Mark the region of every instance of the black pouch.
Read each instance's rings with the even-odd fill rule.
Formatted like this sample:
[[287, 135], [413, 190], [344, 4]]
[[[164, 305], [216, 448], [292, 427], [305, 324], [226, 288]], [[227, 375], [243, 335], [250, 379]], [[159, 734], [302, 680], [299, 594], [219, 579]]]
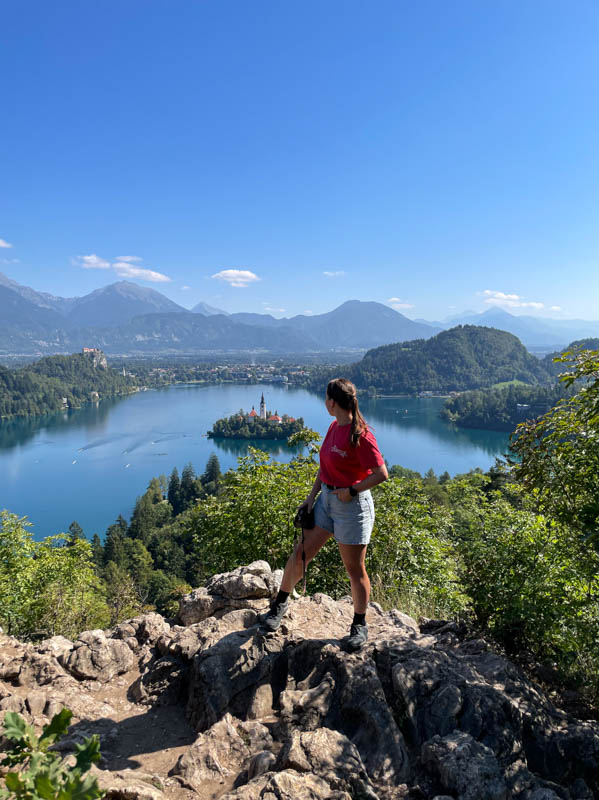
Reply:
[[308, 512], [307, 507], [301, 507], [296, 514], [293, 522], [294, 526], [303, 530], [312, 530], [315, 526], [315, 520], [314, 509]]

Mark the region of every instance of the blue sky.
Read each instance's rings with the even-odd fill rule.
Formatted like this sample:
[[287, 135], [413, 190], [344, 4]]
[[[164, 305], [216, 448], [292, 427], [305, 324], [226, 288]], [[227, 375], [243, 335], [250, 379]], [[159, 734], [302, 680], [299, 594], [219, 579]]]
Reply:
[[483, 310], [497, 304], [513, 313], [599, 319], [599, 5], [593, 0], [402, 2], [215, 0], [95, 0], [18, 2], [3, 4], [0, 32], [0, 80], [3, 112], [0, 127], [0, 271], [34, 288], [65, 296], [80, 295], [124, 277], [155, 288], [188, 308], [201, 300], [229, 311], [273, 311], [276, 315], [326, 311], [351, 298], [389, 303], [412, 318], [438, 319], [466, 309]]

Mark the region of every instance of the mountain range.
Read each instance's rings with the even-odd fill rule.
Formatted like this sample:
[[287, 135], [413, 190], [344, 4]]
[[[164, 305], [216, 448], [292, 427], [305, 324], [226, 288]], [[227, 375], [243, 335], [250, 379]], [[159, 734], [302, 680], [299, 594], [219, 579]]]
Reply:
[[481, 314], [470, 312], [439, 322], [412, 320], [381, 303], [350, 300], [327, 313], [278, 319], [268, 314], [243, 312], [230, 314], [201, 302], [190, 311], [155, 290], [125, 281], [117, 282], [80, 297], [63, 298], [34, 290], [0, 273], [0, 355], [40, 355], [69, 352], [84, 346], [97, 346], [112, 354], [221, 354], [254, 351], [276, 355], [332, 353], [348, 355], [390, 343], [430, 338], [442, 330], [461, 325], [478, 325], [506, 331], [518, 337], [527, 348], [546, 352], [562, 348], [570, 341], [599, 335], [599, 323], [580, 320], [557, 320], [514, 315], [495, 307]]
[[314, 316], [301, 315], [288, 319], [277, 319], [269, 315], [244, 313], [228, 314], [201, 302], [191, 312], [157, 292], [126, 281], [117, 282], [79, 298], [61, 298], [34, 290], [0, 274], [0, 355], [35, 355], [69, 351], [93, 344], [112, 354], [199, 354], [256, 351], [278, 354], [357, 352], [389, 342], [430, 337], [440, 329], [410, 320], [387, 306], [373, 302], [349, 301], [330, 312]]

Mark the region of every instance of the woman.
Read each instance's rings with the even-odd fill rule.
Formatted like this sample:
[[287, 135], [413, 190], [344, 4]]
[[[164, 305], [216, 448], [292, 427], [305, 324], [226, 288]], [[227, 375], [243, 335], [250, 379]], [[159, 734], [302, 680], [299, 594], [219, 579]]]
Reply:
[[[315, 528], [304, 531], [304, 548], [306, 566], [332, 535], [336, 540], [350, 580], [354, 610], [354, 616], [346, 646], [349, 651], [358, 651], [369, 637], [365, 618], [370, 592], [370, 583], [365, 567], [365, 557], [373, 526], [375, 514], [370, 489], [388, 478], [388, 473], [375, 439], [360, 412], [355, 386], [348, 379], [338, 378], [329, 382], [326, 392], [325, 405], [329, 414], [335, 418], [329, 428], [320, 451], [320, 467], [311, 491], [302, 506], [315, 511]], [[267, 631], [276, 631], [289, 605], [289, 595], [303, 573], [302, 546], [299, 542], [286, 565], [279, 592], [262, 624]]]

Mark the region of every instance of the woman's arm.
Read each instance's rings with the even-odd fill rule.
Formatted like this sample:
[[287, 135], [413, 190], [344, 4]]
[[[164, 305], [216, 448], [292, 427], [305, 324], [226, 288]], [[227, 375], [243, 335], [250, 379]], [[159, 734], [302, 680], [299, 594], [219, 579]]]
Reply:
[[307, 498], [302, 505], [308, 505], [308, 511], [311, 511], [314, 505], [316, 497], [320, 491], [322, 483], [320, 476], [320, 468], [319, 468], [311, 491]]
[[[386, 465], [382, 464], [381, 466], [374, 468], [370, 474], [363, 480], [353, 486], [353, 487], [358, 493], [371, 488], [383, 482], [388, 479], [388, 471]], [[353, 498], [348, 488], [333, 490], [337, 497], [344, 502], [350, 502]]]

